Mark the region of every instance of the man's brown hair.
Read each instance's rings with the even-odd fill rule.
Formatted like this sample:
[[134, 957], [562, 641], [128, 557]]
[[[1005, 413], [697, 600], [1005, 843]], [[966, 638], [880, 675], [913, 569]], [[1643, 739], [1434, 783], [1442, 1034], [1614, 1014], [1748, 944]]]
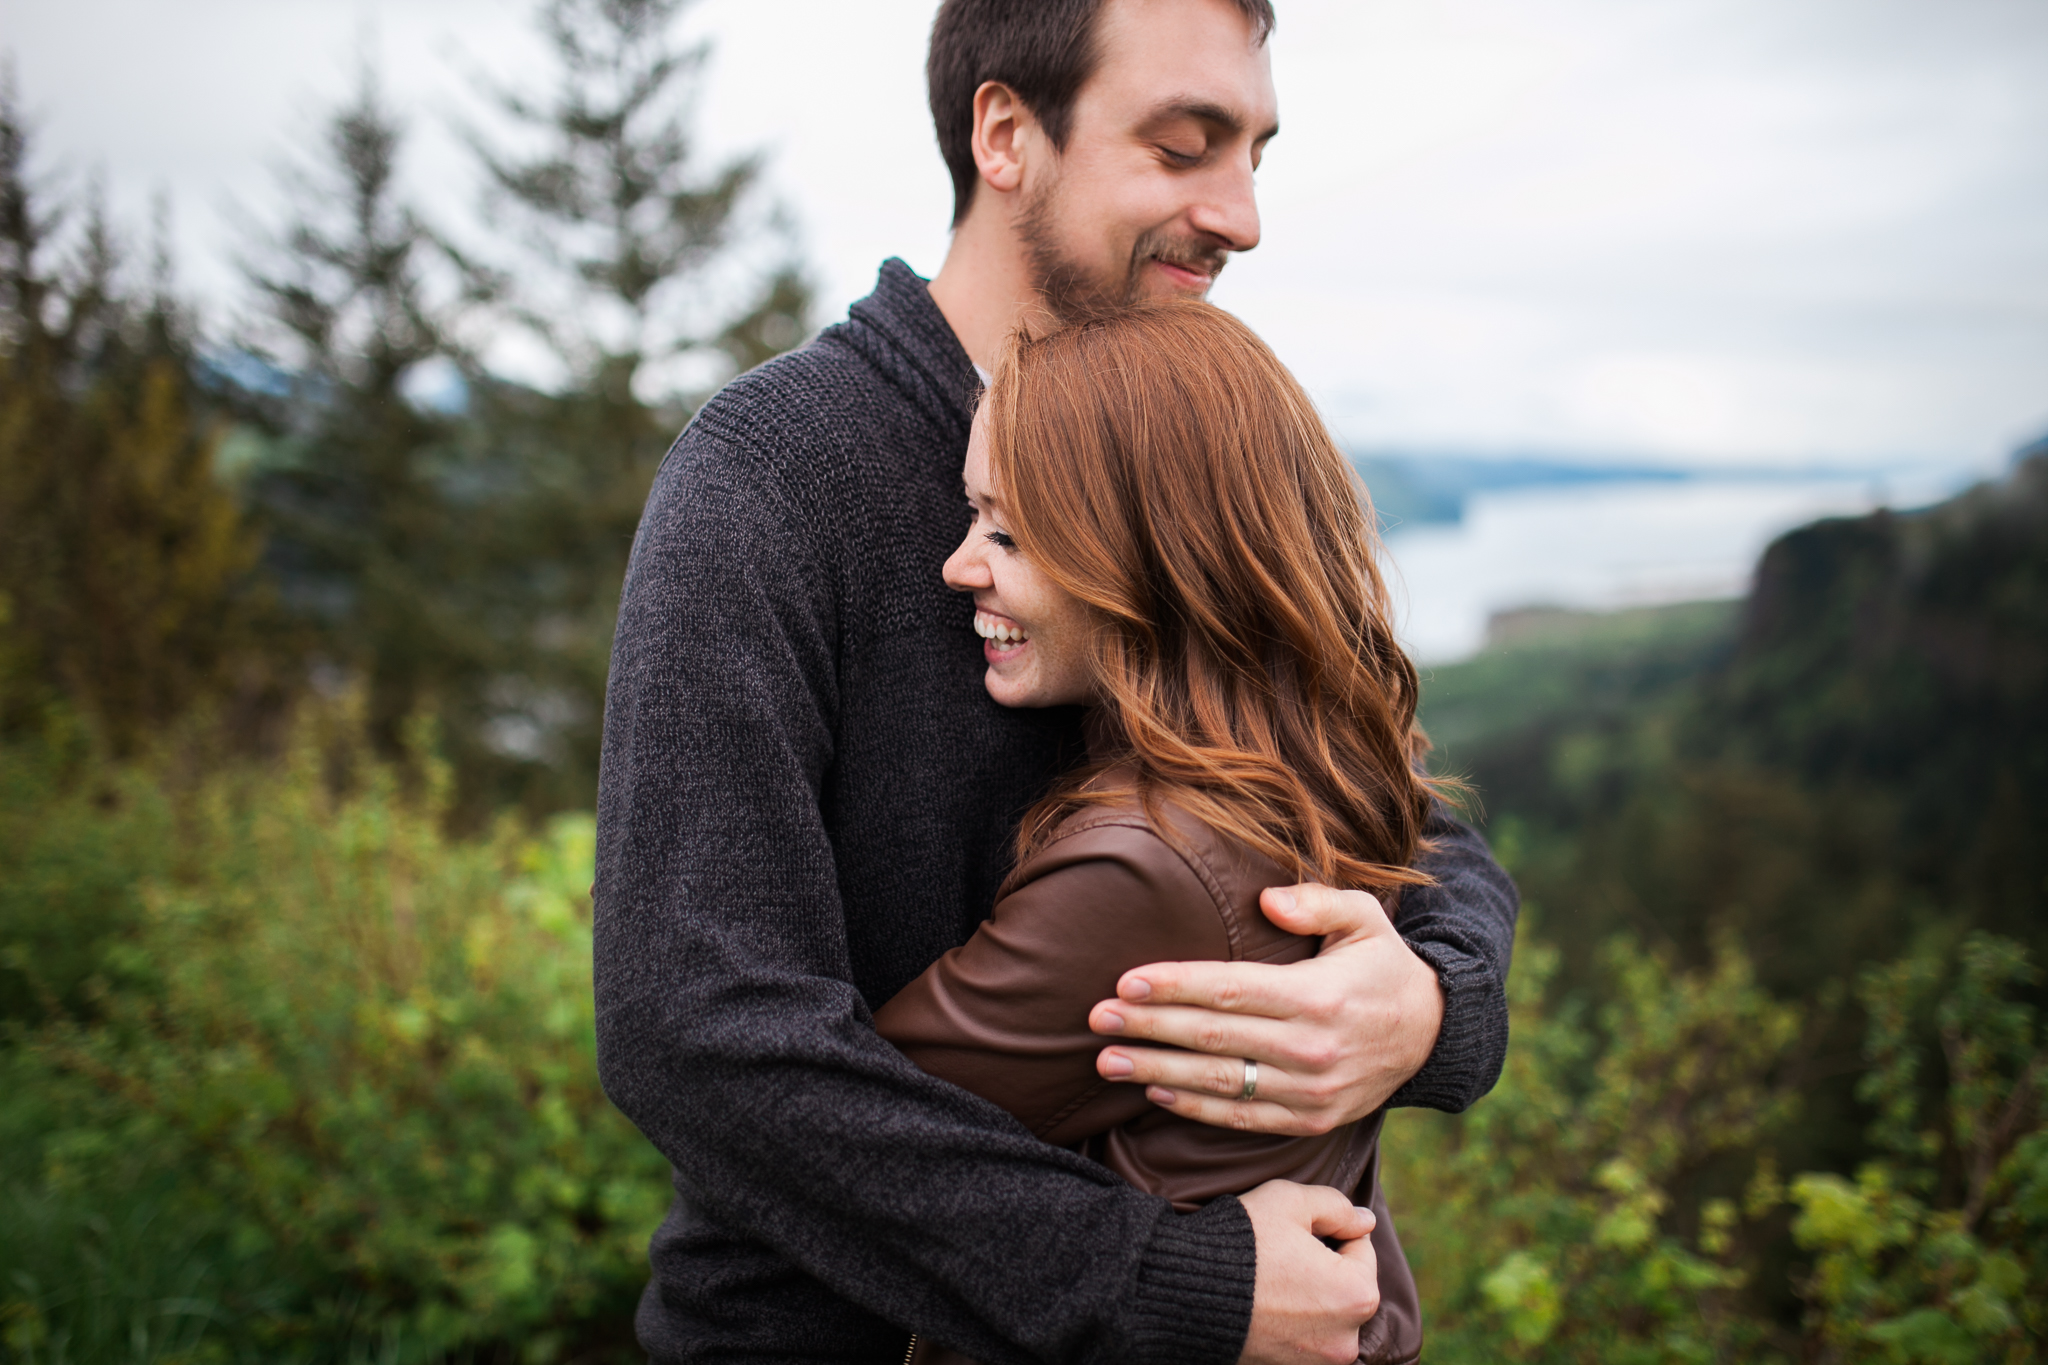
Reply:
[[[1006, 85], [1040, 122], [1055, 148], [1064, 151], [1070, 133], [1074, 100], [1096, 66], [1095, 32], [1105, 0], [943, 0], [934, 21], [927, 63], [928, 93], [937, 139], [955, 186], [954, 227], [964, 219], [973, 201], [979, 175], [972, 154], [974, 94], [984, 82], [995, 81]], [[1254, 40], [1262, 44], [1275, 25], [1271, 0], [1231, 0], [1252, 25]]]
[[1238, 839], [1303, 879], [1382, 892], [1431, 880], [1411, 867], [1434, 799], [1457, 789], [1420, 769], [1427, 742], [1417, 724], [1418, 674], [1395, 638], [1369, 500], [1301, 386], [1249, 327], [1211, 304], [1183, 299], [1144, 304], [1035, 337], [1019, 332], [1000, 355], [986, 396], [990, 473], [1020, 551], [1097, 617], [1090, 655], [1100, 729], [1097, 762], [1072, 772], [1022, 820], [1019, 865], [1074, 811], [1119, 799], [1118, 788], [1092, 783], [1109, 766], [1129, 765], [1148, 808], [1170, 800], [1217, 832]]

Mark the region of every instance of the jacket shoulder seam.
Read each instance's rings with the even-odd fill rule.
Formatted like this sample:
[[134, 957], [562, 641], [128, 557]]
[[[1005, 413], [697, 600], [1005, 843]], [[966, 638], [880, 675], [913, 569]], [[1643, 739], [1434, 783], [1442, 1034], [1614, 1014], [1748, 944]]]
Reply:
[[1103, 828], [1129, 828], [1148, 835], [1174, 855], [1202, 887], [1224, 931], [1231, 961], [1243, 960], [1245, 955], [1242, 928], [1223, 891], [1223, 882], [1197, 847], [1182, 848], [1161, 833], [1154, 822], [1141, 812], [1115, 811], [1092, 817], [1085, 816], [1071, 822], [1057, 831], [1040, 852], [1048, 851], [1067, 839]]

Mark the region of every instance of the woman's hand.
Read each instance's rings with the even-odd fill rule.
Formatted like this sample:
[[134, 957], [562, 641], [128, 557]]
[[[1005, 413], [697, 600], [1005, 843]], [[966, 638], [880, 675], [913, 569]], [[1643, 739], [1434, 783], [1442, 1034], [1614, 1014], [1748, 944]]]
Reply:
[[[1120, 977], [1116, 998], [1095, 1005], [1089, 1024], [1098, 1035], [1145, 1041], [1162, 1046], [1103, 1049], [1096, 1064], [1104, 1079], [1143, 1084], [1153, 1102], [1191, 1119], [1221, 1127], [1296, 1136], [1321, 1134], [1370, 1114], [1419, 1071], [1435, 1045], [1444, 1010], [1438, 975], [1398, 936], [1375, 896], [1308, 884], [1264, 891], [1260, 907], [1275, 924], [1296, 934], [1324, 936], [1324, 949], [1314, 958], [1285, 965], [1233, 962], [1163, 962], [1134, 969]], [[1255, 1098], [1241, 1099], [1246, 1059], [1258, 1063]]]

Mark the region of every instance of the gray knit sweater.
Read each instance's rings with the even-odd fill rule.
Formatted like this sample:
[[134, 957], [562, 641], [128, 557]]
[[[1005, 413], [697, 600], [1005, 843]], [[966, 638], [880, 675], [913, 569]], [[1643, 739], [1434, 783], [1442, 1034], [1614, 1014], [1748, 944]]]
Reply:
[[[891, 260], [872, 295], [809, 345], [736, 379], [698, 413], [658, 473], [632, 552], [611, 664], [599, 802], [595, 974], [600, 1072], [609, 1095], [673, 1163], [678, 1201], [650, 1247], [654, 1276], [637, 1316], [641, 1342], [657, 1361], [896, 1361], [913, 1329], [983, 1361], [1232, 1362], [1242, 1347], [1252, 1300], [1255, 1249], [1247, 1215], [1233, 1198], [1183, 1216], [1073, 1153], [1041, 1143], [1001, 1109], [920, 1072], [873, 1032], [870, 1012], [971, 932], [993, 903], [1016, 817], [1080, 749], [1077, 712], [1002, 709], [986, 696], [970, 600], [943, 587], [938, 571], [968, 522], [960, 481], [976, 375], [921, 279]], [[1472, 831], [1443, 820], [1429, 867], [1441, 885], [1408, 895], [1398, 927], [1440, 974], [1448, 1003], [1436, 1054], [1396, 1102], [1459, 1109], [1491, 1087], [1506, 1049], [1504, 981], [1516, 908], [1514, 890]]]

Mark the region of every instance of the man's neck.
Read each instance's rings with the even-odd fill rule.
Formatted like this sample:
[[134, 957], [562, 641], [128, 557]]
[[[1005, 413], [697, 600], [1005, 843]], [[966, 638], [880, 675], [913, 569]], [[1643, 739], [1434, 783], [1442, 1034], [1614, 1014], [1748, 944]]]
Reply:
[[[1027, 249], [994, 203], [978, 202], [955, 232], [944, 264], [931, 283], [929, 292], [972, 361], [984, 371], [992, 369], [1001, 344], [1039, 297], [1033, 285]], [[984, 187], [983, 200], [990, 198]]]

